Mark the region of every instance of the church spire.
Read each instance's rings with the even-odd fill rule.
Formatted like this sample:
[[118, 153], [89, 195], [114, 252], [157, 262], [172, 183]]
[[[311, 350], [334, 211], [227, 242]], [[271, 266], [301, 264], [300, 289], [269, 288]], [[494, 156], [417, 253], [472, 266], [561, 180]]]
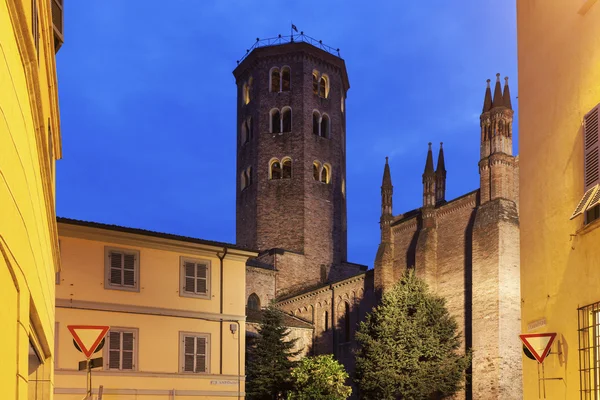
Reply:
[[425, 169], [423, 175], [423, 206], [426, 207], [431, 206], [435, 206], [435, 183], [436, 179], [433, 161], [432, 149], [431, 147], [432, 143], [430, 142], [427, 156]]
[[500, 80], [500, 73], [497, 73], [496, 76], [497, 77], [495, 85], [493, 100], [492, 107], [499, 107], [504, 105]]
[[381, 214], [382, 220], [380, 221], [384, 224], [386, 217], [392, 217], [392, 205], [393, 187], [392, 183], [390, 170], [388, 162], [388, 157], [386, 157], [386, 162], [384, 168], [381, 190]]
[[503, 102], [505, 107], [512, 110], [511, 98], [510, 93], [508, 82], [508, 77], [505, 77], [505, 82], [503, 94]]
[[432, 144], [430, 141], [428, 144], [429, 146], [424, 173], [425, 174], [435, 173], [434, 172], [434, 168], [432, 152], [432, 147], [431, 149]]
[[443, 146], [443, 142], [441, 142], [435, 174], [436, 178], [436, 204], [439, 204], [445, 202], [446, 176], [445, 162], [444, 157]]
[[487, 79], [487, 85], [485, 93], [484, 101], [483, 110], [484, 113], [488, 111], [492, 108], [492, 98], [490, 84], [490, 79]]

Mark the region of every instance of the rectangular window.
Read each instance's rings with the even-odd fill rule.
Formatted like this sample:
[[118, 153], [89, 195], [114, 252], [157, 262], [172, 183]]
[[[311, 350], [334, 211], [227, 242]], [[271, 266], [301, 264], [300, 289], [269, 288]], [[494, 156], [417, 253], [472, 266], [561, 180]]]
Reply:
[[580, 399], [585, 400], [600, 399], [600, 302], [599, 302], [578, 309], [579, 355], [580, 383]]
[[[583, 169], [584, 191], [583, 196], [572, 215], [571, 219], [585, 213], [587, 217], [586, 211], [600, 204], [600, 108], [600, 103], [584, 116], [583, 127], [583, 139], [584, 149]], [[592, 221], [586, 217], [583, 222], [586, 224]]]
[[180, 332], [180, 358], [181, 372], [194, 373], [209, 373], [209, 334], [197, 334]]
[[180, 280], [180, 296], [204, 298], [209, 299], [210, 297], [210, 261], [204, 260], [193, 259], [181, 257]]
[[136, 370], [137, 340], [137, 329], [125, 328], [111, 328], [106, 337], [106, 341], [104, 347], [105, 369], [112, 370], [131, 371]]
[[105, 288], [112, 289], [139, 291], [139, 251], [125, 249], [105, 248]]

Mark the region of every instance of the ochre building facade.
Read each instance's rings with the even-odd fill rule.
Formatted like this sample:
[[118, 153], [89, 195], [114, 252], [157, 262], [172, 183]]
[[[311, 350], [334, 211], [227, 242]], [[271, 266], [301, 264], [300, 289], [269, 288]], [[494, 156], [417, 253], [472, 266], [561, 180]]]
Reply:
[[245, 315], [244, 276], [247, 259], [258, 254], [235, 245], [132, 228], [60, 218], [59, 227], [62, 267], [56, 283], [56, 356], [54, 361], [56, 385], [53, 398], [60, 400], [80, 400], [86, 393], [86, 371], [78, 371], [78, 363], [86, 357], [75, 348], [68, 325], [98, 325], [110, 327], [102, 350], [92, 357], [103, 357], [103, 366], [93, 370], [92, 393], [95, 397], [103, 386], [103, 399], [169, 400], [174, 398], [215, 399], [238, 399], [244, 396]]
[[519, 146], [521, 154], [521, 228], [522, 331], [527, 334], [556, 333], [556, 339], [544, 363], [545, 376], [553, 380], [539, 381], [537, 361], [523, 356], [524, 398], [533, 399], [546, 395], [548, 399], [600, 399], [600, 259], [600, 128], [600, 3], [592, 0], [584, 1], [554, 0], [551, 7], [527, 0], [517, 0], [519, 91]]
[[0, 0], [0, 323], [3, 328], [0, 332], [0, 399], [51, 399], [54, 382], [52, 367], [54, 359], [54, 276], [60, 269], [58, 239], [55, 215], [55, 161], [61, 158], [60, 124], [55, 55], [62, 42], [62, 2], [46, 0]]
[[356, 326], [374, 306], [381, 293], [392, 287], [407, 268], [415, 268], [435, 292], [444, 296], [463, 333], [465, 348], [474, 348], [472, 378], [463, 396], [476, 399], [521, 399], [521, 348], [518, 338], [520, 323], [518, 177], [518, 158], [512, 155], [512, 109], [508, 80], [503, 86], [498, 75], [493, 92], [489, 82], [485, 93], [480, 135], [480, 163], [480, 188], [448, 202], [445, 197], [446, 177], [443, 149], [439, 154], [436, 169], [430, 145], [423, 177], [423, 207], [394, 216], [392, 206], [393, 190], [390, 167], [386, 159], [382, 188], [381, 240], [373, 269], [347, 261], [345, 145], [346, 135], [345, 100], [349, 84], [344, 62], [334, 50], [322, 45], [318, 48], [302, 41], [307, 38], [300, 34], [296, 42], [260, 47], [260, 41], [234, 71], [238, 88], [237, 223], [237, 243], [256, 248], [261, 254], [248, 262], [246, 292], [249, 324], [256, 311], [274, 301], [281, 310], [312, 325], [312, 342], [304, 344], [311, 353], [333, 353], [352, 371]]

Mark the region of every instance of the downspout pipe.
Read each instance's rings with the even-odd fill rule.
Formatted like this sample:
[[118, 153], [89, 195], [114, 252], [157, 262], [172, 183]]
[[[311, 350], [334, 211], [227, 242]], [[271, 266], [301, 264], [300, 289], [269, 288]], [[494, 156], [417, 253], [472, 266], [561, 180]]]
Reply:
[[222, 316], [224, 311], [224, 293], [223, 295], [224, 287], [224, 258], [226, 257], [228, 250], [225, 246], [222, 252], [218, 252], [216, 254], [220, 261], [220, 312], [221, 316], [220, 323], [220, 374], [223, 375], [223, 320]]

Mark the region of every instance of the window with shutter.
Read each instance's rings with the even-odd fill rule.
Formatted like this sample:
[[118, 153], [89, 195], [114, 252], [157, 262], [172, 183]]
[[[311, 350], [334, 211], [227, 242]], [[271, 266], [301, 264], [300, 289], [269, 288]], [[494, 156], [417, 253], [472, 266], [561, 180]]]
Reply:
[[117, 328], [111, 328], [107, 338], [109, 344], [105, 345], [105, 349], [106, 368], [112, 370], [135, 370], [136, 348], [136, 343], [137, 329]]
[[184, 258], [181, 259], [181, 283], [180, 294], [187, 297], [210, 298], [210, 261], [206, 260], [199, 260]]
[[584, 152], [584, 167], [583, 171], [584, 185], [584, 194], [582, 198], [571, 216], [571, 219], [585, 213], [586, 217], [584, 223], [588, 223], [598, 218], [593, 218], [597, 213], [593, 212], [591, 213], [587, 212], [600, 205], [600, 129], [599, 122], [600, 104], [599, 104], [584, 116], [583, 132]]
[[105, 287], [111, 289], [116, 289], [138, 291], [139, 287], [138, 283], [139, 279], [139, 251], [107, 248], [106, 251], [106, 278]]
[[181, 372], [196, 373], [208, 373], [208, 363], [209, 335], [205, 334], [180, 333], [180, 338], [182, 350], [181, 357]]

